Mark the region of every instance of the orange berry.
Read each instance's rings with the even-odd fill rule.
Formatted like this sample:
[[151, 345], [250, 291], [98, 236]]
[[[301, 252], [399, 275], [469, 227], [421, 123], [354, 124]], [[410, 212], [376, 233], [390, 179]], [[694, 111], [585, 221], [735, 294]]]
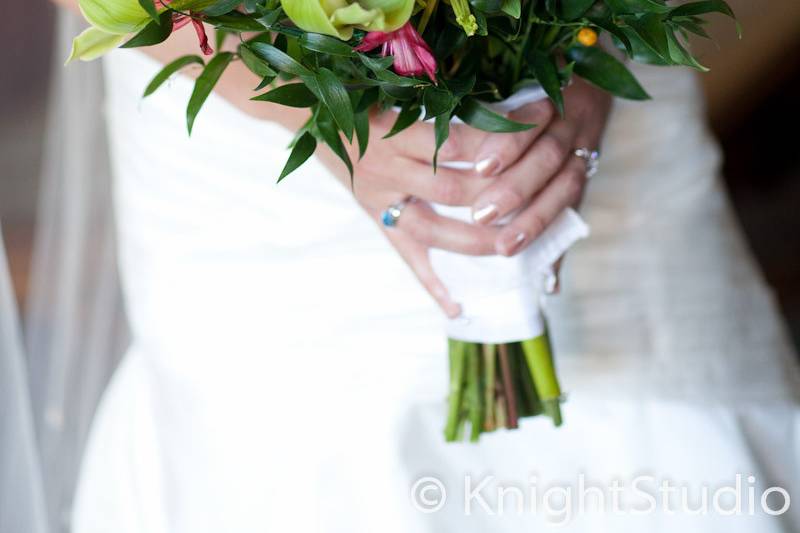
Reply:
[[593, 46], [597, 43], [598, 37], [597, 33], [593, 29], [589, 28], [582, 28], [578, 33], [577, 38], [578, 42], [583, 45], [588, 47]]

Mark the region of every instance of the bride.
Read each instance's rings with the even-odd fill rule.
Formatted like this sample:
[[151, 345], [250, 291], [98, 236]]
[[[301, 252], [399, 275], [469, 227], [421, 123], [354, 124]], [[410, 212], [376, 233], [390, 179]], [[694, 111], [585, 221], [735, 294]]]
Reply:
[[[183, 30], [149, 53], [119, 49], [104, 60], [120, 268], [133, 341], [98, 408], [83, 463], [72, 520], [75, 533], [168, 533], [300, 531], [428, 532], [529, 531], [547, 524], [565, 525], [569, 531], [793, 531], [800, 520], [789, 499], [798, 478], [798, 371], [774, 303], [738, 231], [719, 180], [720, 154], [705, 126], [699, 88], [690, 72], [637, 66], [636, 73], [655, 100], [642, 103], [612, 102], [605, 94], [579, 79], [565, 91], [567, 117], [559, 118], [547, 101], [527, 105], [514, 118], [540, 125], [527, 133], [489, 134], [457, 126], [439, 158], [474, 161], [474, 171], [430, 170], [431, 125], [419, 124], [388, 140], [380, 140], [393, 123], [389, 115], [372, 116], [370, 153], [356, 165], [353, 189], [333, 155], [323, 152], [279, 185], [275, 185], [292, 133], [305, 121], [305, 111], [249, 101], [256, 80], [242, 65], [232, 65], [200, 115], [189, 140], [182, 113], [193, 83], [182, 75], [145, 101], [140, 94], [163, 62], [196, 50], [194, 35]], [[525, 421], [519, 431], [485, 435], [479, 445], [445, 444], [441, 433], [448, 376], [440, 315], [458, 316], [459, 309], [427, 261], [429, 248], [440, 248], [467, 254], [516, 254], [530, 244], [565, 207], [579, 204], [593, 234], [563, 263], [560, 294], [549, 302], [559, 367], [570, 400], [564, 405], [565, 427], [555, 430], [542, 420]], [[589, 183], [576, 147], [598, 148], [603, 143], [602, 171]], [[474, 223], [456, 222], [436, 215], [428, 203], [472, 206]], [[409, 195], [419, 199], [404, 209], [394, 229], [380, 226], [380, 211]], [[499, 229], [490, 222], [517, 210], [510, 223]]]

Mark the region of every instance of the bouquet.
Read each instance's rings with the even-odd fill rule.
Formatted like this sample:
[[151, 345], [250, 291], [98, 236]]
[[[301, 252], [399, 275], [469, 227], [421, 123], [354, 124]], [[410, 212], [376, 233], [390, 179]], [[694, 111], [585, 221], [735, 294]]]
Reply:
[[[464, 163], [438, 161], [438, 151], [449, 136], [451, 122], [458, 121], [488, 132], [519, 132], [536, 126], [508, 119], [507, 111], [541, 97], [549, 98], [560, 113], [565, 112], [562, 91], [576, 75], [620, 98], [647, 100], [648, 95], [620, 58], [660, 65], [682, 65], [706, 71], [690, 51], [689, 36], [709, 38], [704, 26], [710, 13], [735, 16], [724, 0], [703, 0], [673, 5], [664, 0], [80, 0], [81, 9], [91, 27], [75, 38], [70, 59], [93, 60], [111, 49], [150, 46], [163, 42], [179, 27], [191, 24], [197, 33], [199, 54], [177, 58], [158, 73], [143, 93], [147, 97], [176, 72], [192, 65], [202, 66], [186, 111], [189, 133], [203, 104], [228, 66], [239, 60], [261, 80], [253, 100], [308, 109], [310, 117], [293, 139], [279, 182], [312, 157], [319, 143], [325, 143], [341, 160], [353, 177], [353, 165], [344, 142], [356, 145], [360, 157], [368, 150], [369, 112], [396, 112], [396, 119], [387, 137], [399, 134], [418, 120], [432, 121], [436, 140], [430, 150], [434, 172], [438, 164], [458, 167]], [[460, 256], [435, 250], [432, 260], [439, 274], [465, 308], [465, 317], [448, 322], [450, 380], [445, 439], [476, 441], [483, 432], [517, 427], [519, 418], [543, 414], [560, 426], [562, 397], [540, 301], [545, 293], [550, 265], [589, 230], [576, 214], [568, 209], [525, 252], [513, 258]], [[464, 218], [464, 208], [436, 207], [442, 214]], [[224, 42], [235, 39], [234, 51], [222, 51]], [[206, 30], [214, 28], [213, 43]], [[597, 44], [603, 36], [605, 48]]]

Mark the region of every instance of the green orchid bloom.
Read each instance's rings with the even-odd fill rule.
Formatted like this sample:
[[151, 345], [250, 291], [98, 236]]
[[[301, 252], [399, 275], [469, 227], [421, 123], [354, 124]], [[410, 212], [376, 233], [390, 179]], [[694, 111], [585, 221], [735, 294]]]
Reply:
[[333, 36], [343, 40], [351, 39], [354, 27], [368, 31], [391, 32], [403, 26], [409, 20], [416, 0], [360, 0], [356, 1], [342, 0], [280, 0], [286, 14], [297, 26], [306, 31]]
[[[140, 4], [139, 0], [80, 0], [79, 5], [84, 18], [92, 25], [73, 40], [71, 53], [67, 63], [75, 59], [89, 61], [98, 58], [123, 43], [129, 35], [137, 33], [145, 27], [152, 19]], [[200, 11], [209, 7], [214, 4], [217, 0], [156, 0], [159, 14], [166, 9], [165, 5], [169, 4], [170, 8], [181, 12]]]

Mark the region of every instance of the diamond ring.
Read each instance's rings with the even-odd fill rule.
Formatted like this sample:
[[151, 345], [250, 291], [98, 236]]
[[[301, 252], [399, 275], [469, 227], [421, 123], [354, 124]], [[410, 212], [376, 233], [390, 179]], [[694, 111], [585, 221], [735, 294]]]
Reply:
[[600, 155], [599, 151], [582, 147], [574, 150], [574, 155], [585, 160], [586, 164], [586, 177], [590, 178], [596, 174], [599, 168], [599, 161]]

